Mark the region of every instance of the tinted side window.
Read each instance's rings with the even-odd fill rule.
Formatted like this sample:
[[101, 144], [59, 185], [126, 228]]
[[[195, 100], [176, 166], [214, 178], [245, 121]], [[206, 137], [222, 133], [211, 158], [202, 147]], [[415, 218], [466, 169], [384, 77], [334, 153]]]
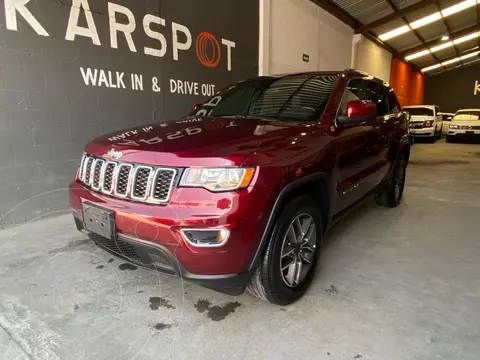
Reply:
[[347, 106], [350, 101], [359, 100], [367, 100], [365, 89], [365, 84], [364, 80], [360, 79], [353, 79], [349, 81], [342, 97], [338, 115], [347, 115]]
[[388, 114], [389, 110], [387, 101], [387, 97], [385, 91], [385, 87], [378, 83], [371, 81], [366, 81], [367, 85], [367, 94], [368, 100], [374, 102], [377, 106], [377, 116], [383, 116]]
[[435, 115], [438, 116], [438, 114], [440, 111], [438, 106], [435, 106]]
[[399, 112], [400, 110], [400, 106], [398, 102], [398, 100], [393, 90], [394, 89], [387, 89], [387, 98], [389, 110], [389, 113], [393, 113], [394, 114]]

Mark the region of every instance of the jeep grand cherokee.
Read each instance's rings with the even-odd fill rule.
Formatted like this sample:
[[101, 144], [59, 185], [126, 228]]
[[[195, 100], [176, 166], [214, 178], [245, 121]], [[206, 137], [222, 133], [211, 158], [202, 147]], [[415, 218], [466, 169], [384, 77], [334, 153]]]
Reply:
[[325, 231], [344, 214], [367, 195], [374, 194], [379, 205], [397, 207], [402, 197], [409, 150], [406, 121], [393, 90], [385, 83], [362, 72], [347, 70], [336, 72], [320, 72], [261, 77], [239, 82], [225, 88], [203, 104], [195, 107], [191, 114], [177, 121], [152, 124], [98, 137], [86, 146], [76, 178], [70, 185], [70, 199], [76, 226], [106, 250], [133, 263], [165, 273], [177, 275], [215, 290], [234, 295], [240, 294], [247, 288], [256, 296], [275, 304], [288, 304], [300, 298], [311, 283]]

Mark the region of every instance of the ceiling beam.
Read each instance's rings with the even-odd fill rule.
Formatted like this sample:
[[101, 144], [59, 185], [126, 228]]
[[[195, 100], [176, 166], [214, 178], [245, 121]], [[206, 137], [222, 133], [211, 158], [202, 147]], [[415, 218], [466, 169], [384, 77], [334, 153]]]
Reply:
[[360, 26], [354, 29], [356, 34], [364, 33], [371, 30], [375, 28], [386, 24], [392, 21], [400, 18], [414, 11], [422, 9], [426, 6], [434, 3], [438, 0], [420, 0], [420, 1], [412, 5], [396, 11], [380, 19], [374, 21], [368, 24]]
[[[442, 42], [438, 39], [434, 39], [436, 40], [429, 41], [424, 44], [410, 48], [399, 53], [400, 58], [401, 57], [405, 57], [405, 56], [419, 51], [424, 50], [436, 45], [438, 45]], [[476, 24], [475, 25], [460, 31], [456, 32], [452, 32], [451, 35], [450, 41], [452, 41], [456, 39], [457, 38], [462, 37], [471, 33], [475, 31], [480, 31], [480, 26]]]

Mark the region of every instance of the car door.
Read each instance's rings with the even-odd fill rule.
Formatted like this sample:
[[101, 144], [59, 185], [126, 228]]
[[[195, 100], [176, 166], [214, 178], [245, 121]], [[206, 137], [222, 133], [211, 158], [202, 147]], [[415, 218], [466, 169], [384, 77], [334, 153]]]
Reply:
[[374, 188], [380, 184], [388, 174], [389, 167], [390, 149], [394, 148], [394, 143], [401, 140], [396, 138], [403, 135], [400, 108], [392, 89], [379, 82], [371, 80], [366, 81], [368, 99], [377, 104], [377, 114], [378, 130], [374, 133], [377, 135], [371, 139], [376, 142], [371, 147], [376, 150], [371, 154], [369, 161], [369, 182], [371, 187]]
[[[338, 150], [335, 179], [335, 188], [337, 195], [335, 207], [335, 213], [338, 213], [359, 200], [371, 190], [370, 176], [372, 171], [371, 164], [375, 162], [372, 158], [377, 156], [378, 152], [378, 146], [379, 126], [377, 118], [363, 123], [346, 125], [341, 128], [335, 140]], [[364, 79], [354, 79], [350, 79], [345, 89], [338, 109], [337, 116], [346, 114], [347, 110], [347, 105], [350, 101], [357, 100], [368, 101]]]

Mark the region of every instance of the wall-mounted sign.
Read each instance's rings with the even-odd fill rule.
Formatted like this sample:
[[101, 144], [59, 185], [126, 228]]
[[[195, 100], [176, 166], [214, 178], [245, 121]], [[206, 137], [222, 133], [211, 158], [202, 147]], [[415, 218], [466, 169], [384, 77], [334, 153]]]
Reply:
[[303, 54], [302, 59], [304, 62], [309, 62], [309, 55], [307, 54]]
[[480, 82], [477, 80], [476, 80], [474, 85], [474, 89], [473, 94], [476, 95], [479, 93], [480, 93]]

